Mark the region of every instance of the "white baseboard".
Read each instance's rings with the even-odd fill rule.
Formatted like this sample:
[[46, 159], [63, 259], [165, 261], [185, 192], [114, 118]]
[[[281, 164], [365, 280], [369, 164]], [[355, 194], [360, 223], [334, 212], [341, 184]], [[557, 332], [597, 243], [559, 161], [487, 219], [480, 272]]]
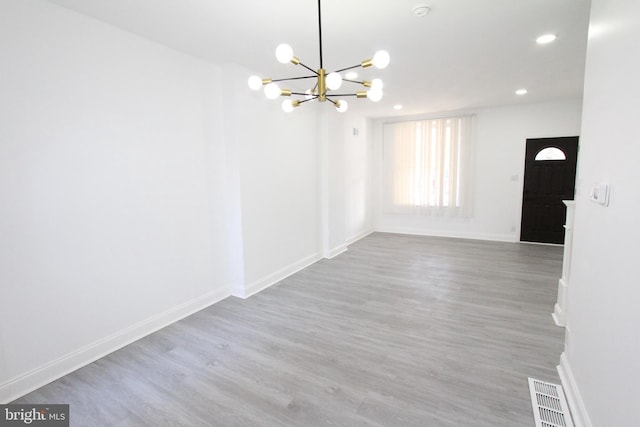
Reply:
[[321, 254], [313, 254], [287, 266], [275, 272], [253, 282], [245, 286], [244, 290], [235, 290], [232, 295], [240, 298], [245, 299], [275, 284], [322, 259]]
[[574, 423], [576, 427], [592, 427], [585, 405], [578, 388], [572, 371], [565, 353], [563, 352], [560, 358], [560, 363], [557, 367], [557, 369], [571, 411]]
[[374, 232], [375, 232], [373, 228], [368, 230], [360, 233], [347, 239], [346, 244], [348, 246], [368, 236]]
[[327, 253], [324, 256], [324, 258], [329, 259], [335, 258], [337, 256], [347, 251], [348, 247], [346, 243], [332, 249]]
[[521, 243], [531, 245], [545, 246], [554, 247], [562, 247], [565, 245], [563, 244], [549, 243], [539, 242], [525, 241], [521, 241]]
[[203, 309], [230, 296], [230, 290], [226, 287], [219, 290], [213, 291], [165, 311], [92, 343], [19, 376], [0, 384], [0, 404], [11, 402], [57, 379], [89, 364], [123, 347]]
[[514, 234], [499, 234], [477, 233], [452, 232], [450, 231], [439, 231], [419, 229], [384, 227], [379, 227], [375, 231], [384, 233], [405, 234], [413, 235], [437, 237], [454, 238], [489, 241], [508, 242], [512, 243], [520, 241]]
[[558, 303], [556, 303], [554, 307], [554, 312], [552, 313], [552, 317], [556, 325], [560, 327], [565, 327], [566, 325], [564, 310], [560, 307]]
[[566, 313], [564, 308], [566, 303], [566, 298], [568, 287], [568, 281], [564, 278], [559, 279], [558, 286], [558, 293], [557, 302], [554, 307], [554, 312], [552, 316], [556, 324], [557, 325], [562, 327], [566, 326]]
[[563, 328], [567, 325], [566, 324], [564, 320], [564, 312], [556, 302], [556, 304], [553, 308], [553, 313], [551, 313], [551, 316], [556, 325], [557, 326], [561, 326], [559, 327]]

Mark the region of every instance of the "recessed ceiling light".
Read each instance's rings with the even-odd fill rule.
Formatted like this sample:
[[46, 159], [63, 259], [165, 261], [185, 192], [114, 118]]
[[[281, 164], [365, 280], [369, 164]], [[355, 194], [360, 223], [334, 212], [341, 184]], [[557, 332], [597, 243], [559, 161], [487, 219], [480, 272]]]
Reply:
[[536, 41], [539, 44], [546, 44], [552, 42], [556, 39], [556, 35], [554, 34], [546, 34], [537, 38]]
[[412, 11], [416, 17], [424, 17], [428, 15], [431, 11], [430, 7], [424, 4], [420, 4], [413, 7]]
[[519, 89], [515, 91], [515, 94], [518, 95], [524, 95], [528, 93], [527, 89], [521, 88], [523, 89]]
[[352, 80], [357, 78], [358, 76], [358, 74], [356, 72], [352, 71], [347, 73], [346, 73], [345, 77], [348, 79]]
[[393, 106], [393, 109], [398, 110], [400, 110], [404, 107], [400, 104], [397, 104]]

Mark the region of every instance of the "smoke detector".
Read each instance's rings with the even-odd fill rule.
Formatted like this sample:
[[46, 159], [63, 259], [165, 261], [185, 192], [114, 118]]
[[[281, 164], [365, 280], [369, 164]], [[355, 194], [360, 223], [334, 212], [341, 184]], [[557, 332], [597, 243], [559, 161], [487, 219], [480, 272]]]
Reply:
[[412, 11], [416, 17], [424, 17], [428, 15], [431, 11], [430, 7], [424, 4], [420, 4], [413, 7]]

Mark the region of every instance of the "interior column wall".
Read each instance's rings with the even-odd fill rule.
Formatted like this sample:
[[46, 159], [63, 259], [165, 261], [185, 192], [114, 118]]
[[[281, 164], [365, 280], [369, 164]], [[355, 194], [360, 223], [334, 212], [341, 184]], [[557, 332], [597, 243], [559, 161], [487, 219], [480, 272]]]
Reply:
[[246, 297], [275, 283], [283, 278], [316, 261], [321, 257], [321, 244], [319, 240], [320, 212], [318, 146], [317, 132], [318, 126], [317, 105], [306, 105], [289, 114], [283, 112], [279, 102], [266, 99], [262, 92], [252, 92], [247, 86], [247, 79], [253, 72], [236, 65], [229, 64], [224, 66], [225, 91], [225, 135], [227, 151], [237, 183], [232, 184], [237, 192], [238, 205], [235, 214], [240, 222], [240, 230], [237, 236], [241, 239], [241, 262], [235, 263], [244, 270], [236, 277], [242, 277], [243, 283], [236, 284], [234, 294], [241, 297]]
[[[637, 243], [640, 237], [637, 225], [637, 213], [640, 207], [637, 185], [640, 181], [638, 162], [640, 155], [640, 130], [638, 126], [640, 87], [637, 82], [640, 71], [640, 57], [629, 52], [636, 52], [640, 35], [640, 2], [625, 0], [593, 0], [587, 55], [584, 98], [584, 111], [578, 175], [581, 183], [576, 200], [570, 284], [568, 290], [565, 352], [561, 360], [560, 370], [564, 385], [572, 401], [574, 414], [584, 426], [640, 426], [640, 417], [637, 406], [640, 389], [640, 309], [640, 279]], [[595, 184], [608, 184], [610, 188], [609, 204], [605, 207], [589, 200]]]
[[346, 228], [346, 242], [349, 243], [357, 240], [372, 232], [373, 228], [372, 187], [372, 144], [370, 126], [370, 121], [356, 114], [346, 116], [342, 129], [344, 140], [343, 144], [344, 148], [345, 164], [344, 176], [346, 188], [345, 192]]

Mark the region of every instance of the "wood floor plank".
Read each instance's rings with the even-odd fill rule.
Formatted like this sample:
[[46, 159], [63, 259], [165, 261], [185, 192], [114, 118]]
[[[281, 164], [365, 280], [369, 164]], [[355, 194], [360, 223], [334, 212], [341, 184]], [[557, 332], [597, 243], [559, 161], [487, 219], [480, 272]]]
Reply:
[[531, 426], [533, 421], [526, 377], [532, 376], [545, 381], [559, 382], [555, 368], [563, 346], [563, 330], [555, 326], [550, 316], [556, 297], [557, 281], [561, 274], [562, 248], [557, 247], [374, 233], [331, 260], [322, 260], [247, 300], [229, 298], [189, 317], [19, 399], [16, 403], [70, 403], [72, 425], [79, 426], [433, 426]]

